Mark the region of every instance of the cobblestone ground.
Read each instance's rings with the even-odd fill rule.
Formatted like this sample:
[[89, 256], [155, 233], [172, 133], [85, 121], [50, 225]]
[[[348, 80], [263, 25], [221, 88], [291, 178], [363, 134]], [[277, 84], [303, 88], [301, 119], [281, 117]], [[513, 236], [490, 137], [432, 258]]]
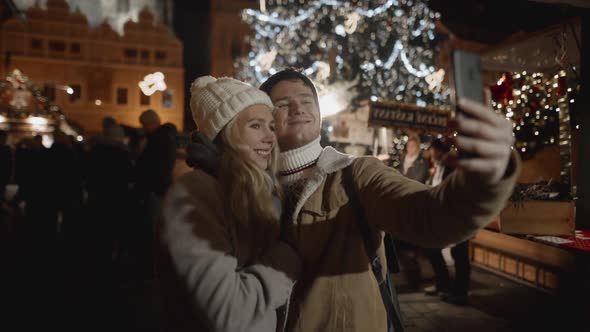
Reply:
[[[485, 332], [500, 331], [587, 331], [588, 325], [584, 320], [584, 313], [576, 309], [582, 306], [564, 297], [538, 290], [478, 268], [473, 268], [471, 290], [469, 294], [469, 304], [465, 306], [459, 306], [443, 302], [439, 297], [427, 296], [422, 293], [406, 289], [402, 275], [394, 275], [394, 279], [397, 283], [400, 293], [400, 304], [407, 332], [432, 332], [465, 331]], [[426, 282], [425, 286], [430, 284]]]

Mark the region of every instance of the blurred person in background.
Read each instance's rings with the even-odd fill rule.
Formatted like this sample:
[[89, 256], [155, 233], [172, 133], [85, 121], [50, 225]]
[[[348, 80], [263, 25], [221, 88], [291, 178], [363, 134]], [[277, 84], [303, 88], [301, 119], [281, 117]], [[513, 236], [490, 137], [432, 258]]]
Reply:
[[152, 279], [154, 270], [154, 227], [161, 213], [161, 208], [163, 197], [172, 183], [173, 171], [176, 160], [176, 141], [177, 129], [172, 123], [161, 124], [160, 116], [154, 110], [148, 109], [140, 114], [139, 120], [145, 135], [133, 170], [134, 182], [134, 194], [136, 209], [135, 223], [132, 227], [134, 234], [132, 249], [132, 255], [136, 265], [135, 271], [137, 278], [144, 280]]
[[[469, 255], [469, 240], [465, 240], [451, 246], [450, 252], [454, 262], [454, 281], [451, 283], [448, 269], [441, 248], [427, 248], [424, 252], [433, 268], [435, 276], [435, 284], [427, 287], [424, 290], [425, 294], [433, 296], [440, 295], [443, 300], [447, 302], [459, 305], [463, 305], [467, 304], [471, 267]], [[438, 186], [456, 169], [446, 161], [450, 150], [447, 143], [440, 139], [436, 139], [430, 144], [429, 151], [433, 166], [431, 175], [427, 183], [432, 186]]]
[[[415, 135], [410, 135], [404, 148], [404, 152], [398, 170], [406, 177], [421, 183], [426, 183], [430, 175], [429, 171], [430, 167], [429, 161], [424, 157], [420, 147], [421, 143], [419, 136]], [[420, 264], [420, 256], [421, 250], [417, 247], [405, 241], [394, 239], [397, 250], [397, 257], [399, 258], [400, 268], [406, 280], [408, 287], [412, 290], [419, 290], [422, 279], [422, 270]], [[391, 255], [386, 251], [389, 260]], [[393, 235], [387, 234], [386, 237], [390, 237]]]
[[130, 238], [134, 236], [134, 231], [131, 226], [132, 215], [130, 207], [132, 202], [129, 198], [129, 185], [131, 181], [132, 163], [130, 152], [125, 142], [124, 129], [115, 122], [103, 128], [102, 136], [95, 138], [89, 148], [86, 159], [86, 185], [88, 196], [87, 203], [89, 214], [89, 226], [86, 232], [93, 240], [93, 253], [96, 262], [109, 277], [114, 277], [114, 263], [121, 263], [124, 254], [128, 254]]
[[12, 148], [7, 144], [8, 134], [6, 131], [0, 130], [0, 204], [3, 204], [6, 200], [6, 188], [12, 178], [13, 166], [14, 163], [13, 158]]

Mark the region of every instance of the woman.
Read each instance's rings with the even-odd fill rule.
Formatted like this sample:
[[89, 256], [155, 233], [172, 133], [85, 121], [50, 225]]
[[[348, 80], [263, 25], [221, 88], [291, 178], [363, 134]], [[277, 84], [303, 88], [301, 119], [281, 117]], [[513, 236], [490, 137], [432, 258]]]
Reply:
[[191, 86], [191, 110], [199, 131], [187, 162], [196, 169], [178, 179], [169, 191], [165, 200], [160, 235], [162, 254], [159, 266], [161, 273], [166, 331], [276, 331], [278, 322], [276, 310], [287, 303], [294, 281], [300, 270], [299, 259], [289, 245], [279, 241], [279, 227], [280, 205], [277, 196], [279, 189], [274, 177], [278, 154], [274, 132], [273, 104], [266, 94], [251, 86], [230, 78], [215, 79], [209, 75], [197, 79]]

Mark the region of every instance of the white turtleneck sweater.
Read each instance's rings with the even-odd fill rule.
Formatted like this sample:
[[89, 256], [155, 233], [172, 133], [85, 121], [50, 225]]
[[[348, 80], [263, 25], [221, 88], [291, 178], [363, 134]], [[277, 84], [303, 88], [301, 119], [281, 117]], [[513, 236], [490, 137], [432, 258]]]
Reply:
[[317, 167], [316, 163], [323, 149], [320, 144], [320, 137], [318, 136], [315, 140], [299, 148], [280, 153], [279, 160], [279, 178], [282, 184], [289, 184], [301, 179], [309, 177], [309, 175], [313, 174]]

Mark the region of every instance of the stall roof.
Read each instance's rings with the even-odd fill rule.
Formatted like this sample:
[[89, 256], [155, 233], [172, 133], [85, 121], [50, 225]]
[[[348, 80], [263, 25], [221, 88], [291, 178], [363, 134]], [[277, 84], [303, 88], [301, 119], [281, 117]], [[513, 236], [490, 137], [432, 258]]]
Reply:
[[590, 1], [586, 0], [528, 0], [532, 2], [537, 2], [553, 4], [567, 5], [577, 7], [581, 7], [590, 8]]
[[553, 72], [559, 70], [564, 63], [579, 67], [581, 47], [581, 19], [573, 19], [560, 24], [551, 26], [538, 31], [527, 33], [518, 33], [513, 35], [497, 45], [491, 47], [482, 54], [482, 65], [483, 69], [494, 71], [519, 71], [524, 70], [534, 72]]

